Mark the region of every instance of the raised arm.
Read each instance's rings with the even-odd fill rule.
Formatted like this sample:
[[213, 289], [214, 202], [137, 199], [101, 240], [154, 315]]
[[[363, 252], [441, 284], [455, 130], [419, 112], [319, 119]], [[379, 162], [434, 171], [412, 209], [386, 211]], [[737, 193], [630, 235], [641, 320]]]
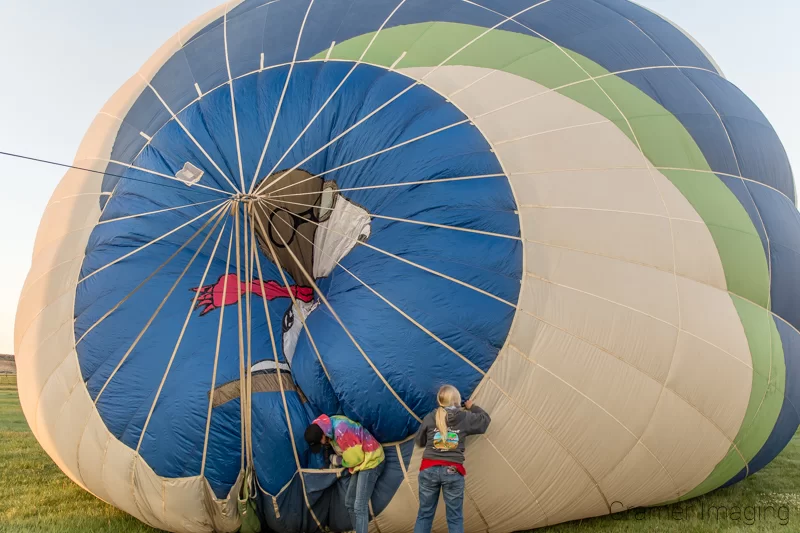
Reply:
[[476, 405], [470, 403], [468, 408], [466, 410], [466, 417], [465, 422], [467, 435], [482, 434], [486, 432], [491, 421], [491, 419], [488, 413]]

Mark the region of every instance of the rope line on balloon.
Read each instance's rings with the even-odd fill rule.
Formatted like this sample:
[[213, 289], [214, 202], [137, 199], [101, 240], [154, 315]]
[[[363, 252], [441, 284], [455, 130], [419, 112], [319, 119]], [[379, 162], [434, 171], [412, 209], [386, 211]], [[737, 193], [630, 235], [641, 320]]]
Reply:
[[[76, 342], [76, 347], [87, 335], [120, 307], [150, 280], [153, 278], [187, 247], [214, 219], [214, 215], [198, 229], [174, 252], [160, 265], [113, 307], [87, 329]], [[217, 209], [224, 209], [224, 206], [221, 206]]]
[[[310, 342], [320, 364], [330, 384], [332, 384], [332, 379], [320, 353], [317, 345], [308, 327], [305, 314], [298, 303], [284, 272], [284, 269], [269, 238], [263, 240], [265, 240], [280, 275], [285, 288], [291, 300], [296, 315], [300, 317], [301, 322]], [[263, 235], [269, 235], [259, 217], [255, 214], [254, 218], [261, 229]]]
[[[360, 345], [334, 309], [324, 294], [320, 289], [313, 277], [302, 264], [295, 254], [288, 245], [280, 232], [276, 232], [283, 245], [285, 250], [287, 251], [321, 300], [325, 305], [353, 344], [371, 368], [375, 374], [383, 383], [395, 398], [414, 419], [421, 423], [421, 418], [406, 404], [395, 390], [391, 386]], [[273, 221], [268, 221], [273, 228], [275, 227]]]
[[[332, 259], [341, 268], [363, 286], [419, 329], [449, 351], [460, 358], [474, 369], [482, 376], [486, 377], [505, 395], [510, 397], [510, 393], [506, 391], [480, 368], [469, 359], [425, 327], [357, 276], [329, 254], [320, 249], [323, 254]], [[536, 496], [527, 484], [525, 484], [542, 512], [547, 520], [547, 514], [543, 507], [540, 505]], [[615, 418], [624, 428], [633, 434], [627, 427]], [[566, 448], [557, 438], [556, 441], [562, 448]], [[307, 241], [314, 245], [306, 236], [300, 235]], [[287, 226], [291, 227], [287, 221], [281, 219]], [[515, 471], [513, 466], [509, 465]]]
[[96, 269], [79, 280], [77, 283], [80, 284], [106, 269], [138, 253], [152, 245], [155, 244], [186, 227], [194, 223], [201, 218], [216, 210], [223, 209], [224, 207], [224, 203], [223, 206], [216, 206], [206, 211], [164, 234], [154, 239], [147, 242], [143, 245], [120, 257]]
[[[547, 40], [554, 45], [588, 77], [614, 106], [625, 121], [631, 133], [639, 151], [649, 172], [660, 197], [665, 210], [669, 214], [667, 206], [662, 193], [657, 184], [650, 164], [645, 154], [641, 144], [629, 120], [625, 115], [620, 107], [600, 84], [595, 77], [590, 74], [578, 61], [564, 50], [561, 46], [537, 32], [526, 26], [522, 25], [537, 35]], [[670, 227], [670, 232], [672, 244], [673, 268], [673, 272], [675, 275], [675, 281], [676, 297], [680, 303], [680, 292], [678, 284], [676, 260], [676, 252], [674, 232], [672, 220], [668, 219]], [[680, 335], [676, 336], [676, 343], [673, 349], [673, 354], [670, 364], [670, 369], [674, 362], [678, 339]], [[609, 512], [611, 512], [607, 497], [597, 486], [609, 509]], [[656, 404], [656, 408], [660, 401], [666, 386], [666, 382], [662, 384], [662, 392]], [[676, 491], [678, 490], [671, 476], [662, 465], [662, 467], [672, 481]], [[681, 320], [680, 309], [678, 309], [679, 331], [681, 328]], [[634, 446], [620, 461], [618, 465], [629, 455], [636, 445], [635, 443]], [[478, 4], [474, 4], [480, 7], [484, 7]], [[649, 421], [652, 422], [652, 415]]]
[[[268, 300], [265, 296], [262, 300], [267, 323], [277, 376], [290, 440], [297, 471], [300, 477], [306, 507], [319, 529], [324, 529], [312, 507], [308, 498], [308, 493], [297, 448], [289, 409], [282, 377], [279, 358], [269, 308]], [[255, 254], [256, 265], [261, 287], [262, 294], [266, 294], [261, 263], [259, 256]], [[255, 231], [251, 232], [252, 245], [255, 247]]]
[[[241, 451], [241, 469], [244, 474], [245, 479], [244, 483], [249, 483], [249, 477], [251, 473], [252, 463], [247, 462], [248, 451], [247, 442], [247, 432], [246, 423], [247, 401], [250, 399], [246, 397], [245, 377], [247, 370], [245, 366], [245, 362], [244, 329], [241, 296], [241, 292], [239, 288], [240, 293], [236, 303], [238, 322], [237, 321], [239, 366], [240, 373], [239, 382], [240, 404], [240, 429]], [[236, 270], [237, 280], [243, 280], [242, 275], [240, 233], [241, 230], [239, 218], [241, 203], [236, 201], [232, 206], [232, 215], [235, 221], [235, 230]]]
[[245, 419], [246, 435], [247, 460], [254, 470], [254, 457], [252, 435], [252, 315], [251, 300], [253, 269], [253, 259], [248, 229], [252, 223], [248, 211], [248, 204], [243, 204], [242, 208], [243, 230], [243, 242], [245, 285], [246, 289], [244, 297], [245, 329], [246, 360], [245, 365], [245, 390], [241, 392], [240, 396], [246, 396], [247, 400], [246, 404]]
[[292, 60], [278, 103], [276, 111], [274, 116], [263, 148], [248, 193], [252, 193], [253, 186], [257, 180], [266, 155], [271, 142], [275, 127], [278, 120], [296, 62], [300, 44], [307, 19], [315, 0], [310, 0], [309, 4], [299, 30]]
[[[296, 183], [271, 191], [266, 197], [274, 198], [281, 198], [285, 195], [281, 195], [275, 194], [289, 188], [296, 187], [305, 182], [324, 176], [328, 174], [368, 160], [381, 155], [459, 126], [466, 124], [473, 124], [470, 119], [463, 119], [402, 142], [349, 162], [327, 170], [321, 173], [306, 178]], [[609, 120], [597, 121], [584, 124], [574, 125], [535, 133], [494, 143], [495, 147], [499, 145], [506, 144], [538, 136], [554, 133], [559, 133], [568, 130], [575, 129], [603, 124], [611, 124]]]
[[[521, 237], [505, 234], [455, 226], [441, 224], [411, 219], [386, 216], [369, 213], [370, 218], [411, 224], [450, 230], [506, 239], [521, 241]], [[286, 204], [311, 208], [327, 211], [333, 211], [335, 208], [289, 201], [285, 200], [280, 200], [281, 203]]]
[[[772, 261], [770, 237], [760, 210], [745, 180], [741, 177], [742, 171], [730, 133], [719, 112], [708, 97], [692, 79], [687, 76], [685, 72], [679, 70], [683, 75], [697, 90], [715, 113], [726, 135], [742, 184], [747, 192], [759, 218], [766, 241], [768, 273], [770, 289], [767, 293], [767, 309], [771, 308], [772, 295], [771, 291], [772, 283]], [[767, 330], [770, 331], [769, 338], [769, 373], [766, 386], [758, 407], [747, 428], [739, 431], [743, 441], [747, 436], [755, 423], [767, 397], [772, 380], [773, 366], [773, 350], [772, 319], [769, 313], [766, 313]], [[632, 20], [627, 20], [643, 34], [657, 47], [663, 51], [663, 48], [636, 24]], [[744, 461], [745, 471], [745, 477], [750, 476], [750, 466], [748, 462], [737, 448], [736, 450]], [[673, 64], [677, 66], [672, 58], [664, 52]]]
[[97, 405], [103, 393], [136, 347], [156, 318], [178, 285], [190, 268], [201, 251], [224, 217], [224, 208], [220, 208], [219, 212], [215, 214], [212, 218], [216, 218], [214, 225], [205, 237], [203, 241], [195, 252], [192, 257], [148, 320], [123, 356], [107, 379], [94, 400], [94, 404]]
[[[362, 285], [378, 297], [428, 335], [450, 351], [464, 360], [483, 375], [487, 375], [481, 369], [477, 367], [468, 359], [424, 327], [375, 290], [345, 267], [340, 262], [335, 260], [336, 264], [340, 267]], [[631, 430], [615, 417], [590, 398], [571, 385], [566, 382], [541, 365], [537, 364], [535, 366], [541, 366], [542, 369], [558, 378], [577, 392], [582, 395], [602, 410], [607, 413], [635, 438], [640, 439]], [[506, 396], [512, 399], [511, 395], [506, 391], [488, 375], [487, 379]], [[655, 456], [651, 450], [642, 444], [648, 452], [653, 456], [655, 460], [661, 464], [660, 460]], [[562, 448], [567, 449], [565, 445], [553, 437], [559, 444]], [[302, 236], [305, 240], [309, 241], [308, 237]], [[606, 352], [618, 359], [618, 357]], [[570, 335], [571, 332], [564, 331]], [[288, 225], [288, 222], [284, 221], [283, 222]], [[329, 256], [329, 254], [322, 252], [324, 254]], [[534, 318], [541, 319], [534, 316]], [[589, 471], [584, 467], [587, 472]], [[547, 322], [542, 320], [546, 324]]]
[[277, 185], [285, 176], [290, 174], [304, 164], [374, 116], [393, 102], [420, 84], [443, 65], [470, 46], [492, 31], [518, 16], [544, 4], [551, 2], [553, 0], [541, 0], [541, 1], [520, 11], [513, 16], [509, 17], [492, 27], [488, 29], [470, 41], [448, 57], [420, 79], [416, 80], [384, 103], [338, 135], [333, 139], [302, 160], [265, 187], [262, 193], [267, 191], [271, 187]]
[[[204, 436], [203, 453], [201, 463], [200, 477], [204, 476], [210, 432], [210, 428], [212, 416], [219, 358], [223, 327], [225, 309], [227, 306], [223, 305], [220, 310], [213, 368], [207, 413], [207, 417]], [[230, 270], [231, 254], [233, 246], [233, 239], [234, 235], [232, 229], [229, 239], [225, 271], [226, 275]], [[228, 275], [224, 276], [222, 295], [222, 302], [227, 302], [228, 286]]]
[[[100, 322], [106, 318], [124, 302], [129, 296], [145, 283], [140, 283], [140, 285], [120, 302], [110, 311], [106, 313], [103, 317], [93, 324], [91, 328], [85, 332], [75, 344], [75, 348], [77, 348], [78, 343]], [[70, 317], [62, 323], [43, 339], [40, 341], [40, 345], [47, 341], [59, 332], [64, 325], [74, 322], [74, 318]], [[54, 366], [52, 371], [48, 375], [43, 382], [45, 387], [50, 380], [54, 376], [58, 366]], [[178, 254], [176, 253], [166, 261], [158, 270], [164, 266], [173, 258]], [[192, 239], [204, 229], [210, 221], [199, 230], [195, 234]], [[27, 327], [21, 338], [24, 338], [30, 326]], [[36, 427], [36, 418], [34, 417], [33, 427]], [[42, 311], [40, 311], [36, 316], [40, 315]], [[153, 274], [148, 279], [152, 278]]]
[[[394, 310], [446, 349], [461, 359], [473, 369], [483, 376], [485, 376], [485, 372], [468, 358], [432, 332], [426, 328], [407, 313], [394, 304], [351, 271], [345, 267], [342, 263], [333, 256], [326, 252], [320, 247], [315, 246], [313, 242], [307, 237], [299, 233], [296, 233], [324, 255], [335, 262], [335, 264], [341, 268], [360, 284], [366, 288]], [[279, 218], [288, 228], [293, 229], [292, 225], [284, 219]]]
[[[179, 190], [187, 193], [185, 182], [169, 175], [161, 174], [155, 174], [184, 184], [184, 187], [179, 187], [168, 185], [163, 183], [151, 182], [131, 177], [93, 169], [33, 157], [6, 151], [0, 151], [0, 156], [5, 156], [28, 161], [35, 162], [101, 175], [132, 181]], [[98, 160], [116, 164], [144, 172], [155, 173], [145, 169], [135, 168], [129, 165], [110, 160], [95, 159]], [[194, 184], [194, 186], [208, 189], [228, 195], [232, 193], [204, 186], [200, 184]], [[200, 191], [189, 191], [195, 194], [211, 195], [211, 194]]]
[[[315, 122], [332, 100], [351, 75], [360, 64], [385, 26], [398, 10], [408, 0], [401, 0], [400, 2], [384, 21], [378, 29], [359, 58], [344, 77], [293, 142], [276, 163], [266, 176], [271, 176], [278, 168], [284, 160]], [[248, 192], [252, 193], [259, 174], [260, 166], [256, 172]], [[296, 55], [292, 62], [292, 67], [296, 62]]]
[[223, 199], [214, 199], [216, 200], [211, 200], [162, 209], [140, 213], [99, 221], [96, 225], [98, 226], [132, 219], [174, 211], [177, 211], [211, 203], [221, 203], [227, 200]]
[[464, 119], [429, 132], [381, 150], [369, 155], [360, 158], [330, 169], [316, 175], [310, 176], [296, 183], [271, 191], [270, 197], [281, 191], [298, 186], [306, 182], [345, 168], [350, 166], [370, 159], [426, 138], [448, 130], [458, 126], [471, 123], [469, 119]]
[[[195, 187], [225, 195], [230, 197], [234, 196], [234, 193], [199, 183], [195, 183], [190, 185], [184, 181], [174, 176], [156, 171], [143, 167], [111, 159], [106, 159], [94, 158], [94, 160], [110, 163], [125, 167], [137, 171], [164, 178], [169, 180], [178, 182], [183, 184], [185, 188], [173, 187], [190, 193], [191, 188]], [[144, 182], [147, 183], [154, 183], [152, 182]]]
[[[770, 237], [760, 210], [749, 188], [742, 177], [742, 183], [755, 209], [762, 227], [766, 241], [767, 261], [770, 290], [767, 291], [767, 308], [771, 308], [772, 266]], [[679, 70], [685, 79], [692, 84], [714, 112], [717, 117], [722, 128], [726, 135], [737, 170], [738, 175], [742, 174], [740, 163], [729, 131], [719, 112], [707, 96], [694, 81], [683, 71]], [[772, 347], [773, 341], [771, 332], [772, 322], [771, 317], [767, 313], [767, 328], [770, 332], [769, 339], [770, 368], [766, 386], [758, 407], [747, 428], [743, 428], [743, 437], [747, 435], [757, 419], [768, 393], [771, 381], [773, 366]], [[672, 64], [677, 66], [672, 57], [667, 54], [659, 44], [637, 24], [630, 19], [626, 19], [667, 56]], [[745, 477], [749, 476], [750, 470], [748, 460], [737, 450], [745, 463]]]
[[[350, 236], [335, 230], [327, 227], [327, 231], [341, 236], [349, 240], [387, 256], [409, 265], [467, 288], [489, 297], [516, 309], [517, 305], [503, 298], [465, 282], [429, 268], [404, 258], [372, 245], [367, 242], [363, 242]], [[322, 225], [315, 221], [297, 214], [293, 214], [293, 216], [319, 227]], [[266, 199], [262, 199], [261, 201], [278, 209], [278, 205]]]
[[[342, 188], [337, 188], [337, 192], [341, 193], [344, 192], [361, 191], [401, 187], [407, 186], [409, 187], [429, 184], [433, 184], [475, 180], [497, 178], [503, 178], [507, 176], [501, 172], [494, 174], [489, 174], [435, 179], [418, 181], [402, 182], [376, 185]], [[292, 193], [277, 195], [270, 194], [262, 197], [273, 199], [273, 200], [299, 196], [308, 196], [307, 192], [305, 193]]]
[[172, 110], [160, 94], [145, 77], [138, 73], [138, 75], [146, 84], [155, 95], [167, 111], [171, 116], [205, 157], [214, 167], [217, 171], [226, 181], [232, 187], [232, 191], [241, 192], [234, 184], [224, 171], [220, 167], [217, 163], [208, 153], [197, 140], [179, 118]]
[[[671, 214], [663, 193], [659, 187], [650, 162], [645, 153], [641, 143], [629, 119], [618, 104], [591, 74], [573, 57], [559, 47], [565, 55], [571, 59], [592, 81], [614, 107], [624, 120], [630, 132], [642, 158], [644, 166], [646, 166], [654, 186], [657, 190], [663, 206], [667, 214]], [[677, 256], [675, 234], [672, 218], [668, 219], [672, 248], [673, 272], [676, 295], [679, 333], [676, 337], [667, 374], [668, 376], [674, 364], [682, 325], [682, 321], [680, 289], [677, 273]], [[644, 431], [642, 435], [646, 433], [655, 418], [655, 414], [667, 388], [666, 379], [662, 384], [662, 388]], [[613, 472], [630, 455], [641, 440], [640, 438], [609, 472]], [[674, 479], [663, 464], [660, 465], [672, 482], [674, 489], [678, 494], [678, 487]], [[608, 500], [598, 485], [598, 489], [608, 505]], [[706, 417], [724, 436], [717, 424]], [[612, 510], [609, 504], [609, 513]]]
[[[188, 310], [177, 340], [158, 387], [154, 398], [143, 426], [136, 449], [136, 453], [139, 453], [143, 441], [164, 386], [181, 345], [183, 339], [196, 307], [200, 295], [200, 291], [196, 291]], [[217, 226], [224, 219], [225, 221], [222, 226], [210, 255], [198, 286], [204, 286], [212, 264], [214, 260], [228, 221], [222, 214], [217, 222]], [[206, 239], [193, 257], [197, 257], [207, 241]], [[183, 275], [173, 284], [173, 291], [183, 276]], [[211, 236], [217, 228], [216, 227], [209, 232], [207, 238]], [[188, 270], [190, 263], [184, 271], [184, 275]], [[164, 301], [164, 304], [171, 294], [171, 292]]]
[[227, 0], [225, 7], [225, 11], [223, 21], [223, 33], [225, 58], [229, 83], [232, 115], [233, 121], [235, 141], [237, 153], [239, 174], [240, 174], [241, 188], [242, 193], [245, 189], [242, 155], [235, 100], [235, 93], [233, 85], [229, 54], [228, 33], [228, 19], [230, 0]]

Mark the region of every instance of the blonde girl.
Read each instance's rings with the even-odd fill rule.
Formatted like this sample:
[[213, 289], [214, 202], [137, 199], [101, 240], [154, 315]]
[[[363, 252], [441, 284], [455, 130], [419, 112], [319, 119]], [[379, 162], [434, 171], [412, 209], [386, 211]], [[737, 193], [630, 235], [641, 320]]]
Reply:
[[416, 445], [424, 449], [419, 478], [419, 495], [420, 505], [414, 533], [430, 533], [440, 493], [444, 496], [449, 533], [463, 533], [463, 502], [466, 471], [464, 465], [465, 440], [467, 436], [486, 433], [491, 419], [488, 414], [469, 400], [462, 404], [460, 392], [451, 385], [444, 385], [439, 390], [437, 396], [438, 407], [424, 418], [415, 439]]

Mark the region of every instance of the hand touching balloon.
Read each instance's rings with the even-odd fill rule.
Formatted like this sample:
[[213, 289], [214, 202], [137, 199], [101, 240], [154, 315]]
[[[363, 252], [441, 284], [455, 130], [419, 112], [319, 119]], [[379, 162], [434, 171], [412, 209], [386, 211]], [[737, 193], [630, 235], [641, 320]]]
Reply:
[[[236, 274], [221, 275], [215, 284], [190, 289], [200, 294], [197, 298], [196, 309], [202, 309], [200, 317], [225, 305], [232, 305], [239, 301], [240, 296], [245, 295], [249, 288], [251, 293], [265, 298], [269, 301], [279, 298], [290, 298], [289, 290], [273, 280], [263, 282], [258, 279], [254, 279], [251, 284], [239, 280]], [[311, 302], [313, 298], [313, 288], [291, 285], [290, 289], [295, 298], [304, 302]]]

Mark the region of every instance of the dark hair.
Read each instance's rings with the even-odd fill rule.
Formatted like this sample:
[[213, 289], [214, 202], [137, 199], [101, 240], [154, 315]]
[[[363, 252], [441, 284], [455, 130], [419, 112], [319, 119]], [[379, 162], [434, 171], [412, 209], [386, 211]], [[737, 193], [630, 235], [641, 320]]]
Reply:
[[324, 436], [322, 429], [316, 424], [311, 424], [306, 428], [304, 436], [305, 440], [309, 447], [309, 448], [312, 453], [319, 453], [322, 448], [322, 439]]

